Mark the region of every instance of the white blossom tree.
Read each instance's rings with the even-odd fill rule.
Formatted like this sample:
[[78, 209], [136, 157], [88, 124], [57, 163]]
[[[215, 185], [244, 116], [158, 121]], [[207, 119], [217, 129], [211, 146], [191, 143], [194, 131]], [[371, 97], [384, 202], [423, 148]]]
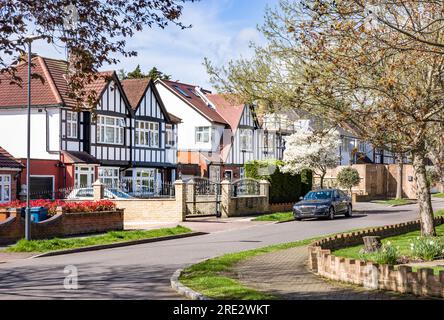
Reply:
[[312, 171], [314, 177], [320, 178], [320, 186], [323, 188], [324, 179], [328, 169], [338, 167], [339, 158], [337, 152], [338, 148], [341, 143], [339, 132], [337, 130], [319, 133], [309, 129], [303, 129], [301, 128], [286, 139], [286, 147], [283, 160], [285, 164], [280, 168], [282, 172], [294, 174], [298, 174], [303, 170], [307, 169]]

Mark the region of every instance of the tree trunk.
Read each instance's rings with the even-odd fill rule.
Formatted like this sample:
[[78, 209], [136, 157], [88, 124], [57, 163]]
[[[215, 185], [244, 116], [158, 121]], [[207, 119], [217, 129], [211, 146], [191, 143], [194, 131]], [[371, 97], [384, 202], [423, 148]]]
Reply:
[[321, 173], [320, 178], [320, 188], [323, 189], [324, 184], [324, 180], [326, 173], [324, 172], [325, 173]]
[[396, 199], [402, 199], [402, 184], [403, 166], [403, 158], [402, 154], [398, 154], [396, 160], [397, 158], [397, 184], [396, 195]]
[[425, 157], [424, 153], [418, 152], [413, 155], [413, 163], [415, 178], [417, 189], [417, 195], [419, 206], [419, 211], [421, 226], [421, 232], [423, 236], [436, 236], [436, 233], [434, 225], [432, 204], [431, 203], [431, 198], [427, 181], [425, 161]]

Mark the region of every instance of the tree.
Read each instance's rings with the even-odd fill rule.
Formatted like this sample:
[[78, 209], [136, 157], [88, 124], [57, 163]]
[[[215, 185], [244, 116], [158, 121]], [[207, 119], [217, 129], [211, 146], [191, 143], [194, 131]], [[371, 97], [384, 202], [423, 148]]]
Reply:
[[147, 78], [147, 74], [146, 76], [141, 70], [140, 65], [137, 65], [135, 69], [131, 72], [130, 72], [126, 75], [126, 79], [138, 79]]
[[[436, 234], [433, 221], [433, 214], [426, 173], [427, 139], [436, 125], [444, 123], [444, 100], [442, 75], [444, 71], [444, 55], [429, 48], [420, 42], [368, 14], [370, 4], [380, 12], [391, 12], [392, 20], [396, 20], [406, 28], [424, 28], [432, 24], [444, 24], [439, 18], [442, 13], [435, 12], [429, 1], [391, 1], [319, 0], [315, 1], [303, 0], [297, 2], [281, 0], [279, 8], [267, 12], [265, 25], [261, 29], [267, 41], [267, 45], [255, 46], [255, 57], [233, 61], [223, 68], [216, 68], [206, 61], [208, 71], [217, 90], [233, 92], [238, 98], [250, 103], [258, 101], [272, 108], [297, 108], [339, 125], [352, 127], [362, 139], [376, 146], [393, 152], [411, 155], [413, 161], [422, 234], [430, 237]], [[435, 43], [441, 43], [444, 35], [443, 28], [437, 28], [421, 35]], [[406, 2], [417, 14], [409, 17], [400, 9]]]
[[187, 28], [179, 20], [183, 11], [182, 3], [195, 1], [193, 0], [148, 0], [102, 1], [98, 0], [84, 1], [61, 0], [57, 1], [27, 1], [3, 0], [0, 4], [0, 18], [2, 22], [0, 28], [0, 71], [3, 80], [21, 85], [23, 80], [16, 75], [16, 65], [21, 61], [20, 57], [26, 53], [27, 35], [31, 33], [41, 36], [49, 44], [67, 49], [70, 54], [68, 74], [69, 95], [78, 100], [78, 108], [82, 107], [85, 101], [95, 101], [94, 96], [98, 93], [86, 91], [85, 87], [92, 82], [97, 79], [96, 71], [105, 64], [114, 64], [119, 61], [112, 56], [118, 53], [126, 57], [136, 56], [136, 52], [126, 48], [125, 38], [133, 36], [136, 31], [141, 31], [145, 28], [157, 26], [163, 28], [171, 23], [183, 28]]
[[159, 70], [155, 67], [153, 67], [148, 73], [148, 77], [152, 79], [153, 80], [161, 79], [162, 80], [171, 80], [171, 75], [164, 74], [164, 73]]
[[329, 168], [335, 168], [338, 164], [338, 156], [337, 151], [340, 144], [340, 137], [338, 131], [328, 131], [321, 134], [317, 134], [310, 130], [299, 129], [293, 134], [286, 138], [286, 148], [284, 152], [284, 164], [280, 168], [282, 172], [286, 173], [299, 174], [304, 170], [311, 170], [314, 176], [319, 178], [321, 188], [323, 188], [325, 176]]
[[350, 197], [352, 194], [352, 188], [355, 186], [359, 185], [360, 181], [360, 179], [359, 172], [354, 168], [350, 167], [346, 167], [341, 169], [336, 178], [340, 186], [349, 190]]

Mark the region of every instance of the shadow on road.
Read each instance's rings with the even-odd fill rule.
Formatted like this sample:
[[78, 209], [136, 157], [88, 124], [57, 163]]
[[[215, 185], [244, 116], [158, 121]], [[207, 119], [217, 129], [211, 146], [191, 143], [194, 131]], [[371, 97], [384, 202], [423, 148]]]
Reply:
[[65, 265], [51, 266], [43, 266], [21, 267], [8, 270], [0, 269], [0, 299], [125, 299], [180, 299], [169, 286], [169, 278], [176, 269], [160, 265], [153, 267], [149, 267], [141, 265], [125, 265], [102, 268], [89, 264], [78, 269], [78, 290], [66, 290], [63, 285], [67, 275], [64, 273]]

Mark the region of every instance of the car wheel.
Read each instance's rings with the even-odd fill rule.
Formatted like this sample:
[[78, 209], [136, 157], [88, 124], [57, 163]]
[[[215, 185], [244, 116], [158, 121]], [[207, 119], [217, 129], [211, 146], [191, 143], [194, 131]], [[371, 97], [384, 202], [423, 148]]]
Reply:
[[335, 212], [333, 207], [330, 207], [328, 215], [328, 219], [330, 220], [334, 220], [335, 216]]
[[347, 211], [345, 215], [347, 217], [352, 217], [353, 212], [352, 210], [352, 206], [350, 205], [348, 205]]
[[293, 220], [298, 221], [302, 221], [302, 218], [296, 218]]

